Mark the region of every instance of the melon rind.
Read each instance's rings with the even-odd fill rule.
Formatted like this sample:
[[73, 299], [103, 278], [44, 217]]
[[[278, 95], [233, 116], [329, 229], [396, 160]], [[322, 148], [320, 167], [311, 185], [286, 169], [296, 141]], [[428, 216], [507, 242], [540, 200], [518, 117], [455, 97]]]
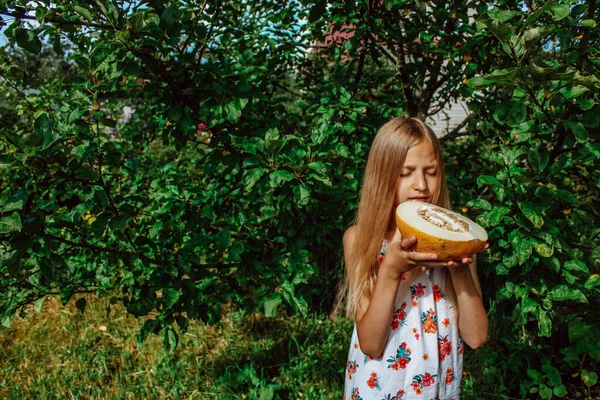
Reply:
[[[407, 238], [414, 235], [417, 239], [416, 244], [412, 247], [416, 252], [431, 253], [435, 253], [438, 257], [438, 261], [444, 261], [459, 260], [465, 257], [469, 257], [483, 249], [487, 240], [487, 234], [483, 228], [468, 218], [445, 208], [417, 201], [407, 201], [399, 205], [396, 210], [396, 222], [399, 230], [403, 238]], [[403, 213], [408, 213], [405, 215], [411, 215], [415, 214], [419, 207], [437, 208], [462, 220], [469, 225], [470, 230], [466, 232], [452, 233], [423, 220], [424, 223], [429, 224], [426, 229], [432, 234], [425, 233], [422, 229], [415, 227], [414, 218], [403, 217]], [[412, 223], [406, 220], [413, 219]]]

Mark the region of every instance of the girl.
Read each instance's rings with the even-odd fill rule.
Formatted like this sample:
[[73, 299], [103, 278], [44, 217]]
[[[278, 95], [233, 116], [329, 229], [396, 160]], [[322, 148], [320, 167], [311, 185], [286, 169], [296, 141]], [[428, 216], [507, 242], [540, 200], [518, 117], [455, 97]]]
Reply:
[[344, 400], [373, 399], [459, 399], [464, 343], [473, 348], [481, 346], [487, 337], [488, 324], [473, 256], [450, 262], [436, 261], [437, 255], [410, 251], [416, 241], [415, 237], [402, 238], [395, 224], [395, 210], [398, 204], [407, 200], [418, 200], [449, 208], [449, 198], [439, 142], [431, 129], [418, 119], [396, 118], [383, 126], [376, 135], [368, 159], [356, 223], [345, 232], [343, 240], [348, 292], [347, 313], [356, 319], [346, 368]]

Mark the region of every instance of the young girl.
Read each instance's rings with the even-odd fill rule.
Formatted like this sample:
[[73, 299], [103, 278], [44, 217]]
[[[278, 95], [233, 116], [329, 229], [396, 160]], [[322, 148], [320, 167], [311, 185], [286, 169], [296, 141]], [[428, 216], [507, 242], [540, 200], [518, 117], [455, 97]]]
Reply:
[[487, 337], [488, 322], [481, 296], [481, 291], [473, 256], [450, 262], [436, 261], [436, 254], [414, 252], [410, 248], [417, 242], [415, 237], [402, 238], [395, 224], [395, 210], [398, 204], [408, 200], [417, 200], [450, 208], [448, 192], [439, 142], [429, 127], [419, 120], [410, 118], [396, 118], [383, 126], [376, 135], [368, 159], [356, 223], [346, 231], [343, 239], [348, 291], [347, 313], [355, 319], [346, 370], [344, 400], [437, 399], [459, 399], [462, 374], [464, 343], [473, 348], [481, 346]]

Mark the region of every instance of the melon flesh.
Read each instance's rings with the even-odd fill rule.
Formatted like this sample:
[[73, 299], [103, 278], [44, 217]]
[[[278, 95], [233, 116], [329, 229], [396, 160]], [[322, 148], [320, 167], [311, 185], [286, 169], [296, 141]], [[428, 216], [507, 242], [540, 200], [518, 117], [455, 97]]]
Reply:
[[487, 233], [481, 226], [464, 216], [442, 207], [418, 201], [410, 200], [400, 204], [396, 210], [396, 223], [404, 239], [414, 235], [418, 240], [412, 248], [418, 252], [438, 254], [438, 261], [459, 260], [464, 257], [470, 257], [475, 253], [482, 250], [488, 238]]

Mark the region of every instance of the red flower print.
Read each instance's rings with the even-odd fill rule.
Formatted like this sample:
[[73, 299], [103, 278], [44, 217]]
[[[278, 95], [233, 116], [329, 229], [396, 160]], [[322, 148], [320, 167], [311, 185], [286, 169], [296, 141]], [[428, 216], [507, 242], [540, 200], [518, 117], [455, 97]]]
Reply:
[[381, 390], [379, 382], [379, 377], [378, 377], [376, 372], [372, 372], [370, 375], [369, 379], [367, 381], [367, 385], [372, 389], [376, 389]]
[[429, 357], [427, 353], [422, 356], [423, 360], [428, 360]]
[[445, 378], [446, 385], [450, 385], [454, 380], [455, 376], [452, 368], [448, 368], [446, 374], [446, 380]]
[[438, 348], [439, 352], [440, 360], [443, 360], [451, 353], [452, 349], [452, 343], [448, 340], [447, 336], [443, 338], [439, 337], [438, 340]]
[[391, 326], [392, 330], [396, 330], [401, 325], [406, 325], [405, 321], [407, 317], [407, 312], [403, 309], [407, 306], [405, 301], [404, 303], [402, 303], [401, 307], [395, 310], [393, 314], [392, 319]]
[[384, 256], [380, 256], [378, 261], [380, 265], [383, 261], [384, 259]]
[[406, 342], [403, 342], [398, 348], [395, 356], [391, 356], [387, 360], [388, 364], [388, 368], [395, 369], [393, 370], [405, 369], [407, 365], [411, 360], [410, 353], [411, 355], [411, 349], [407, 348]]
[[427, 373], [423, 375], [421, 385], [422, 383], [422, 386], [426, 387], [430, 386], [435, 383], [435, 379], [434, 378], [430, 373]]
[[446, 327], [448, 327], [450, 325], [450, 321], [449, 318], [445, 318], [442, 322], [442, 324]]
[[416, 289], [416, 296], [419, 298], [423, 296], [424, 294], [424, 289], [423, 285], [419, 283]]
[[401, 390], [397, 392], [396, 396], [398, 397], [402, 397], [405, 393], [405, 391], [403, 390]]
[[422, 394], [422, 390], [420, 388], [416, 388], [415, 390], [415, 394], [420, 395]]
[[440, 286], [437, 283], [435, 286], [434, 284], [433, 291], [435, 303], [441, 301], [444, 297], [444, 295], [442, 291]]
[[404, 272], [402, 275], [401, 281], [402, 280], [406, 280], [408, 275], [408, 272]]
[[347, 368], [348, 376], [350, 380], [352, 379], [352, 375], [356, 373], [357, 372], [357, 368], [358, 366], [356, 361], [348, 361], [347, 366]]
[[419, 334], [416, 328], [412, 328], [414, 329], [412, 330], [414, 335], [417, 341], [418, 340], [419, 340], [420, 335]]

